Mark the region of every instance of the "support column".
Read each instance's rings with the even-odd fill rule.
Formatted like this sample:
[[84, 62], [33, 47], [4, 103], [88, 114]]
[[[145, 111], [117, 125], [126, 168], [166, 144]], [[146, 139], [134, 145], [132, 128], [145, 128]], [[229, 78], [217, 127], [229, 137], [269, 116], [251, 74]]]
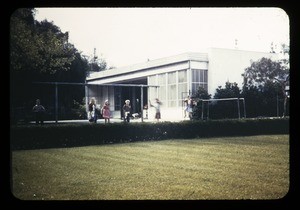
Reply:
[[207, 121], [209, 118], [209, 101], [207, 101]]
[[192, 85], [192, 73], [191, 66], [191, 62], [189, 59], [188, 63], [188, 67], [189, 66], [187, 70], [187, 83], [188, 87], [187, 91], [189, 95], [191, 95]]
[[246, 114], [245, 103], [245, 99], [243, 99], [243, 103], [244, 111], [244, 118], [246, 118]]
[[88, 98], [89, 92], [88, 91], [88, 87], [86, 83], [85, 85], [85, 99], [86, 111], [87, 114], [88, 110], [88, 102], [89, 104]]
[[202, 109], [201, 118], [203, 121], [203, 117], [204, 107], [204, 101], [202, 99]]
[[141, 122], [143, 122], [143, 87], [141, 87], [141, 98], [140, 102], [141, 114]]
[[240, 111], [239, 98], [237, 99], [238, 113], [238, 117], [240, 120]]
[[133, 110], [135, 114], [136, 111], [137, 113], [138, 107], [136, 107], [136, 89], [138, 88], [134, 87], [131, 87], [132, 97], [131, 96], [132, 100], [131, 104], [132, 108], [132, 112]]
[[58, 121], [58, 85], [59, 84], [55, 83], [55, 123], [59, 122]]

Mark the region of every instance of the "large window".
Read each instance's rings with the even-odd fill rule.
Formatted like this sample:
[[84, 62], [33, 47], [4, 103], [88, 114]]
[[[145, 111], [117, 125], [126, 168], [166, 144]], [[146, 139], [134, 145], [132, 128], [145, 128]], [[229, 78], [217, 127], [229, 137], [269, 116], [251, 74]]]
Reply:
[[163, 73], [151, 76], [148, 76], [148, 84], [151, 85], [159, 85], [159, 87], [156, 92], [155, 88], [150, 88], [149, 91], [149, 100], [153, 100], [157, 97], [158, 97], [165, 107], [173, 107], [182, 106], [182, 102], [185, 97], [188, 90], [187, 77], [187, 70], [179, 70], [181, 71], [176, 71], [165, 73]]
[[159, 87], [158, 92], [158, 97], [160, 101], [164, 104], [165, 104], [166, 100], [166, 74], [164, 73], [162, 74], [158, 74], [158, 83]]
[[192, 93], [196, 93], [196, 90], [197, 92], [199, 86], [202, 87], [207, 91], [208, 90], [207, 81], [208, 81], [207, 70], [204, 70], [192, 69]]
[[176, 72], [170, 72], [172, 73], [168, 73], [168, 84], [167, 88], [168, 86], [167, 92], [168, 90], [168, 106], [171, 107], [175, 107], [176, 105], [177, 95], [177, 91], [176, 76]]
[[[157, 97], [157, 88], [151, 88], [153, 87], [149, 88], [148, 87], [149, 95], [149, 100], [152, 100]], [[155, 75], [151, 75], [153, 76], [149, 76], [148, 79], [148, 84], [151, 85], [157, 85], [157, 81], [156, 80], [157, 76]]]
[[187, 70], [181, 70], [183, 71], [178, 71], [178, 102], [179, 106], [183, 106], [183, 101], [187, 94]]

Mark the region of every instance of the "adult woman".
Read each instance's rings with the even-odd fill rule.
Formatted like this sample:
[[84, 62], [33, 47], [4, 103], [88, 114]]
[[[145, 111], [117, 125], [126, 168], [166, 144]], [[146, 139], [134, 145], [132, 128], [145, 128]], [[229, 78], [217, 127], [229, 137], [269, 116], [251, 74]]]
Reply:
[[88, 116], [89, 122], [93, 122], [96, 123], [97, 121], [96, 105], [95, 99], [93, 98], [92, 98], [88, 106]]

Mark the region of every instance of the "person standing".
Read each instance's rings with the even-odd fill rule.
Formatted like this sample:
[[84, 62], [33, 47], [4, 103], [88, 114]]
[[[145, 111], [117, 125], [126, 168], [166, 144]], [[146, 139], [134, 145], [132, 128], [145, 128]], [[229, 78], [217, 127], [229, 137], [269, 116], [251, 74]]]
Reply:
[[33, 106], [32, 111], [33, 111], [35, 115], [35, 120], [37, 125], [38, 124], [41, 123], [39, 124], [43, 125], [44, 121], [43, 117], [45, 110], [44, 106], [41, 105], [40, 99], [36, 99], [36, 104]]
[[184, 101], [185, 105], [184, 114], [184, 118], [187, 117], [187, 114], [188, 112], [188, 116], [191, 120], [192, 118], [192, 114], [194, 105], [196, 105], [196, 103], [189, 95]]
[[105, 100], [104, 105], [102, 108], [102, 115], [105, 120], [105, 123], [110, 123], [110, 107], [109, 107], [110, 105], [108, 101], [109, 100]]
[[88, 116], [89, 122], [97, 123], [97, 118], [96, 107], [96, 103], [94, 98], [92, 98], [88, 106]]
[[154, 107], [155, 109], [155, 118], [158, 123], [161, 118], [160, 105], [161, 107], [162, 103], [157, 97], [155, 100], [155, 102], [153, 105], [149, 99], [149, 101], [150, 107]]
[[130, 100], [126, 99], [128, 100], [125, 100], [125, 104], [123, 106], [124, 120], [124, 122], [130, 122], [130, 117], [131, 109]]

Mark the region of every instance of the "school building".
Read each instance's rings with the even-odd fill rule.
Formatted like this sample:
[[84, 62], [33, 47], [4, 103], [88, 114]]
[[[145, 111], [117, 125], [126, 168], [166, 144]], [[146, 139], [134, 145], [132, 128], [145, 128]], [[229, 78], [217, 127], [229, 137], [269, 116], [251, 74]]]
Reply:
[[149, 101], [154, 102], [155, 98], [159, 98], [162, 102], [161, 110], [162, 120], [170, 121], [183, 119], [184, 113], [183, 114], [184, 105], [183, 101], [187, 96], [195, 93], [199, 86], [203, 87], [213, 96], [218, 86], [224, 86], [227, 81], [232, 82], [236, 82], [241, 89], [243, 80], [242, 74], [244, 70], [251, 65], [251, 61], [256, 61], [264, 57], [274, 60], [278, 59], [278, 55], [269, 53], [239, 50], [235, 49], [210, 48], [206, 53], [190, 52], [136, 64], [124, 67], [97, 72], [91, 73], [86, 79], [86, 83], [89, 84], [86, 88], [86, 98], [88, 102], [92, 96], [96, 99], [97, 103], [103, 105], [104, 101], [108, 98], [113, 118], [121, 118], [122, 114], [122, 107], [126, 99], [131, 100], [132, 109], [133, 113], [143, 113], [143, 117], [154, 118], [154, 108], [148, 107]]

